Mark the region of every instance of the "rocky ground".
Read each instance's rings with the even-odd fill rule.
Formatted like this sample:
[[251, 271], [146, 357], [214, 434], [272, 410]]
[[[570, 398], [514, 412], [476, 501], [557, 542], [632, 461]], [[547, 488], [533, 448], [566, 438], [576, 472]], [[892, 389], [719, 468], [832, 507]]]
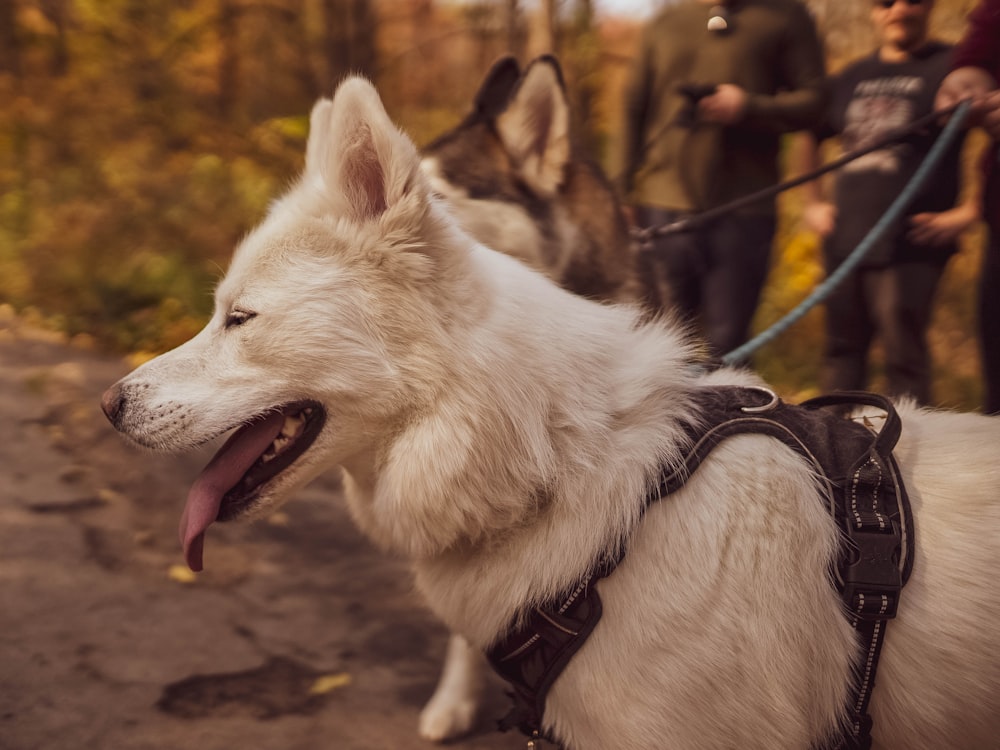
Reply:
[[[0, 311], [0, 750], [232, 750], [356, 750], [433, 747], [416, 736], [417, 713], [434, 688], [446, 640], [445, 631], [419, 603], [405, 565], [374, 550], [350, 524], [335, 475], [319, 481], [265, 523], [212, 526], [206, 546], [206, 572], [194, 576], [184, 568], [175, 531], [187, 488], [212, 451], [177, 458], [149, 455], [128, 447], [108, 425], [98, 407], [101, 392], [129, 369], [127, 364], [30, 328], [7, 312]], [[496, 734], [494, 721], [507, 707], [499, 685], [492, 684], [479, 726], [471, 735], [448, 745], [463, 750], [486, 750], [524, 747], [520, 736]]]

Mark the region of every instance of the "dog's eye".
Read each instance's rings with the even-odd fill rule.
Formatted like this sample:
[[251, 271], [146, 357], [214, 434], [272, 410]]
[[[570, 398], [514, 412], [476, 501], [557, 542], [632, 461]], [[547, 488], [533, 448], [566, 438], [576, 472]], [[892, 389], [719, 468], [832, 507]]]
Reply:
[[256, 317], [257, 313], [241, 310], [232, 310], [227, 316], [225, 323], [225, 328], [227, 329], [239, 326]]

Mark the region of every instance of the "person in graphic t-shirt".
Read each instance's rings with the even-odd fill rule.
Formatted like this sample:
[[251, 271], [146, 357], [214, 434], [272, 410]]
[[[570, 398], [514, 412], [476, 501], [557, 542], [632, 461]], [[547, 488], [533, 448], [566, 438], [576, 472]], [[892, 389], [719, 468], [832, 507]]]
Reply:
[[[883, 345], [888, 394], [912, 397], [921, 403], [931, 403], [931, 366], [927, 338], [934, 295], [949, 257], [956, 252], [958, 236], [979, 218], [976, 195], [959, 204], [962, 140], [958, 138], [906, 213], [826, 301], [826, 337], [823, 387], [827, 390], [853, 390], [868, 387], [869, 350], [876, 336]], [[934, 111], [935, 93], [950, 67], [951, 47], [928, 38], [928, 22], [934, 0], [875, 0], [870, 16], [880, 41], [876, 51], [854, 62], [830, 80], [830, 101], [825, 127], [805, 137], [801, 156], [803, 172], [815, 167], [819, 160], [818, 145], [823, 138], [837, 136], [844, 151], [860, 149]], [[823, 238], [824, 261], [829, 274], [846, 259], [899, 195], [925, 157], [941, 129], [936, 123], [897, 143], [857, 159], [836, 173], [831, 201], [824, 198], [819, 180], [808, 184], [805, 223]]]

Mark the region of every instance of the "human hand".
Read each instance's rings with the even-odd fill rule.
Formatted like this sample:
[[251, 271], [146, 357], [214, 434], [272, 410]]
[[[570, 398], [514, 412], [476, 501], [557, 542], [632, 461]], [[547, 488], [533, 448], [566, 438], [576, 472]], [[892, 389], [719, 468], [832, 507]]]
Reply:
[[627, 225], [631, 228], [637, 227], [636, 208], [630, 204], [623, 204], [621, 207], [623, 217], [625, 220]]
[[908, 239], [917, 244], [931, 246], [941, 246], [953, 242], [978, 219], [978, 212], [972, 204], [964, 204], [942, 212], [926, 212], [913, 215], [909, 219], [910, 228], [907, 233]]
[[982, 112], [980, 124], [994, 140], [1000, 141], [1000, 89], [986, 96], [983, 100], [981, 107]]
[[964, 100], [971, 100], [970, 124], [982, 125], [996, 139], [1000, 133], [1000, 98], [996, 92], [997, 82], [986, 70], [972, 66], [966, 66], [953, 71], [946, 76], [938, 90], [935, 102], [935, 109], [944, 109], [955, 105]]
[[998, 85], [990, 74], [984, 69], [972, 66], [966, 66], [954, 70], [944, 78], [937, 92], [935, 104], [935, 109], [943, 109], [954, 105], [966, 99], [978, 100], [984, 97]]
[[700, 99], [697, 106], [699, 121], [728, 125], [737, 123], [746, 115], [748, 96], [745, 90], [733, 84], [721, 84], [716, 87], [715, 92]]
[[837, 210], [833, 203], [825, 201], [812, 201], [805, 206], [802, 220], [805, 227], [823, 238], [831, 234], [836, 224]]

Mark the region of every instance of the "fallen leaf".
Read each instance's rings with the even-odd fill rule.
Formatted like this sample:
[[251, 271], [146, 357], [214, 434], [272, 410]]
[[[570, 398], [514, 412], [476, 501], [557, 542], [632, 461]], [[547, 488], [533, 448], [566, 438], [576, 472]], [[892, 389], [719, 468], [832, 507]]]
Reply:
[[287, 513], [280, 511], [272, 514], [267, 518], [267, 522], [272, 526], [285, 527], [289, 525], [289, 517]]
[[196, 582], [197, 575], [187, 567], [179, 564], [175, 564], [170, 566], [168, 570], [168, 578], [174, 581], [185, 584], [190, 584]]
[[349, 673], [340, 673], [338, 674], [324, 675], [317, 678], [309, 689], [310, 694], [318, 695], [327, 693], [350, 684], [352, 679]]

